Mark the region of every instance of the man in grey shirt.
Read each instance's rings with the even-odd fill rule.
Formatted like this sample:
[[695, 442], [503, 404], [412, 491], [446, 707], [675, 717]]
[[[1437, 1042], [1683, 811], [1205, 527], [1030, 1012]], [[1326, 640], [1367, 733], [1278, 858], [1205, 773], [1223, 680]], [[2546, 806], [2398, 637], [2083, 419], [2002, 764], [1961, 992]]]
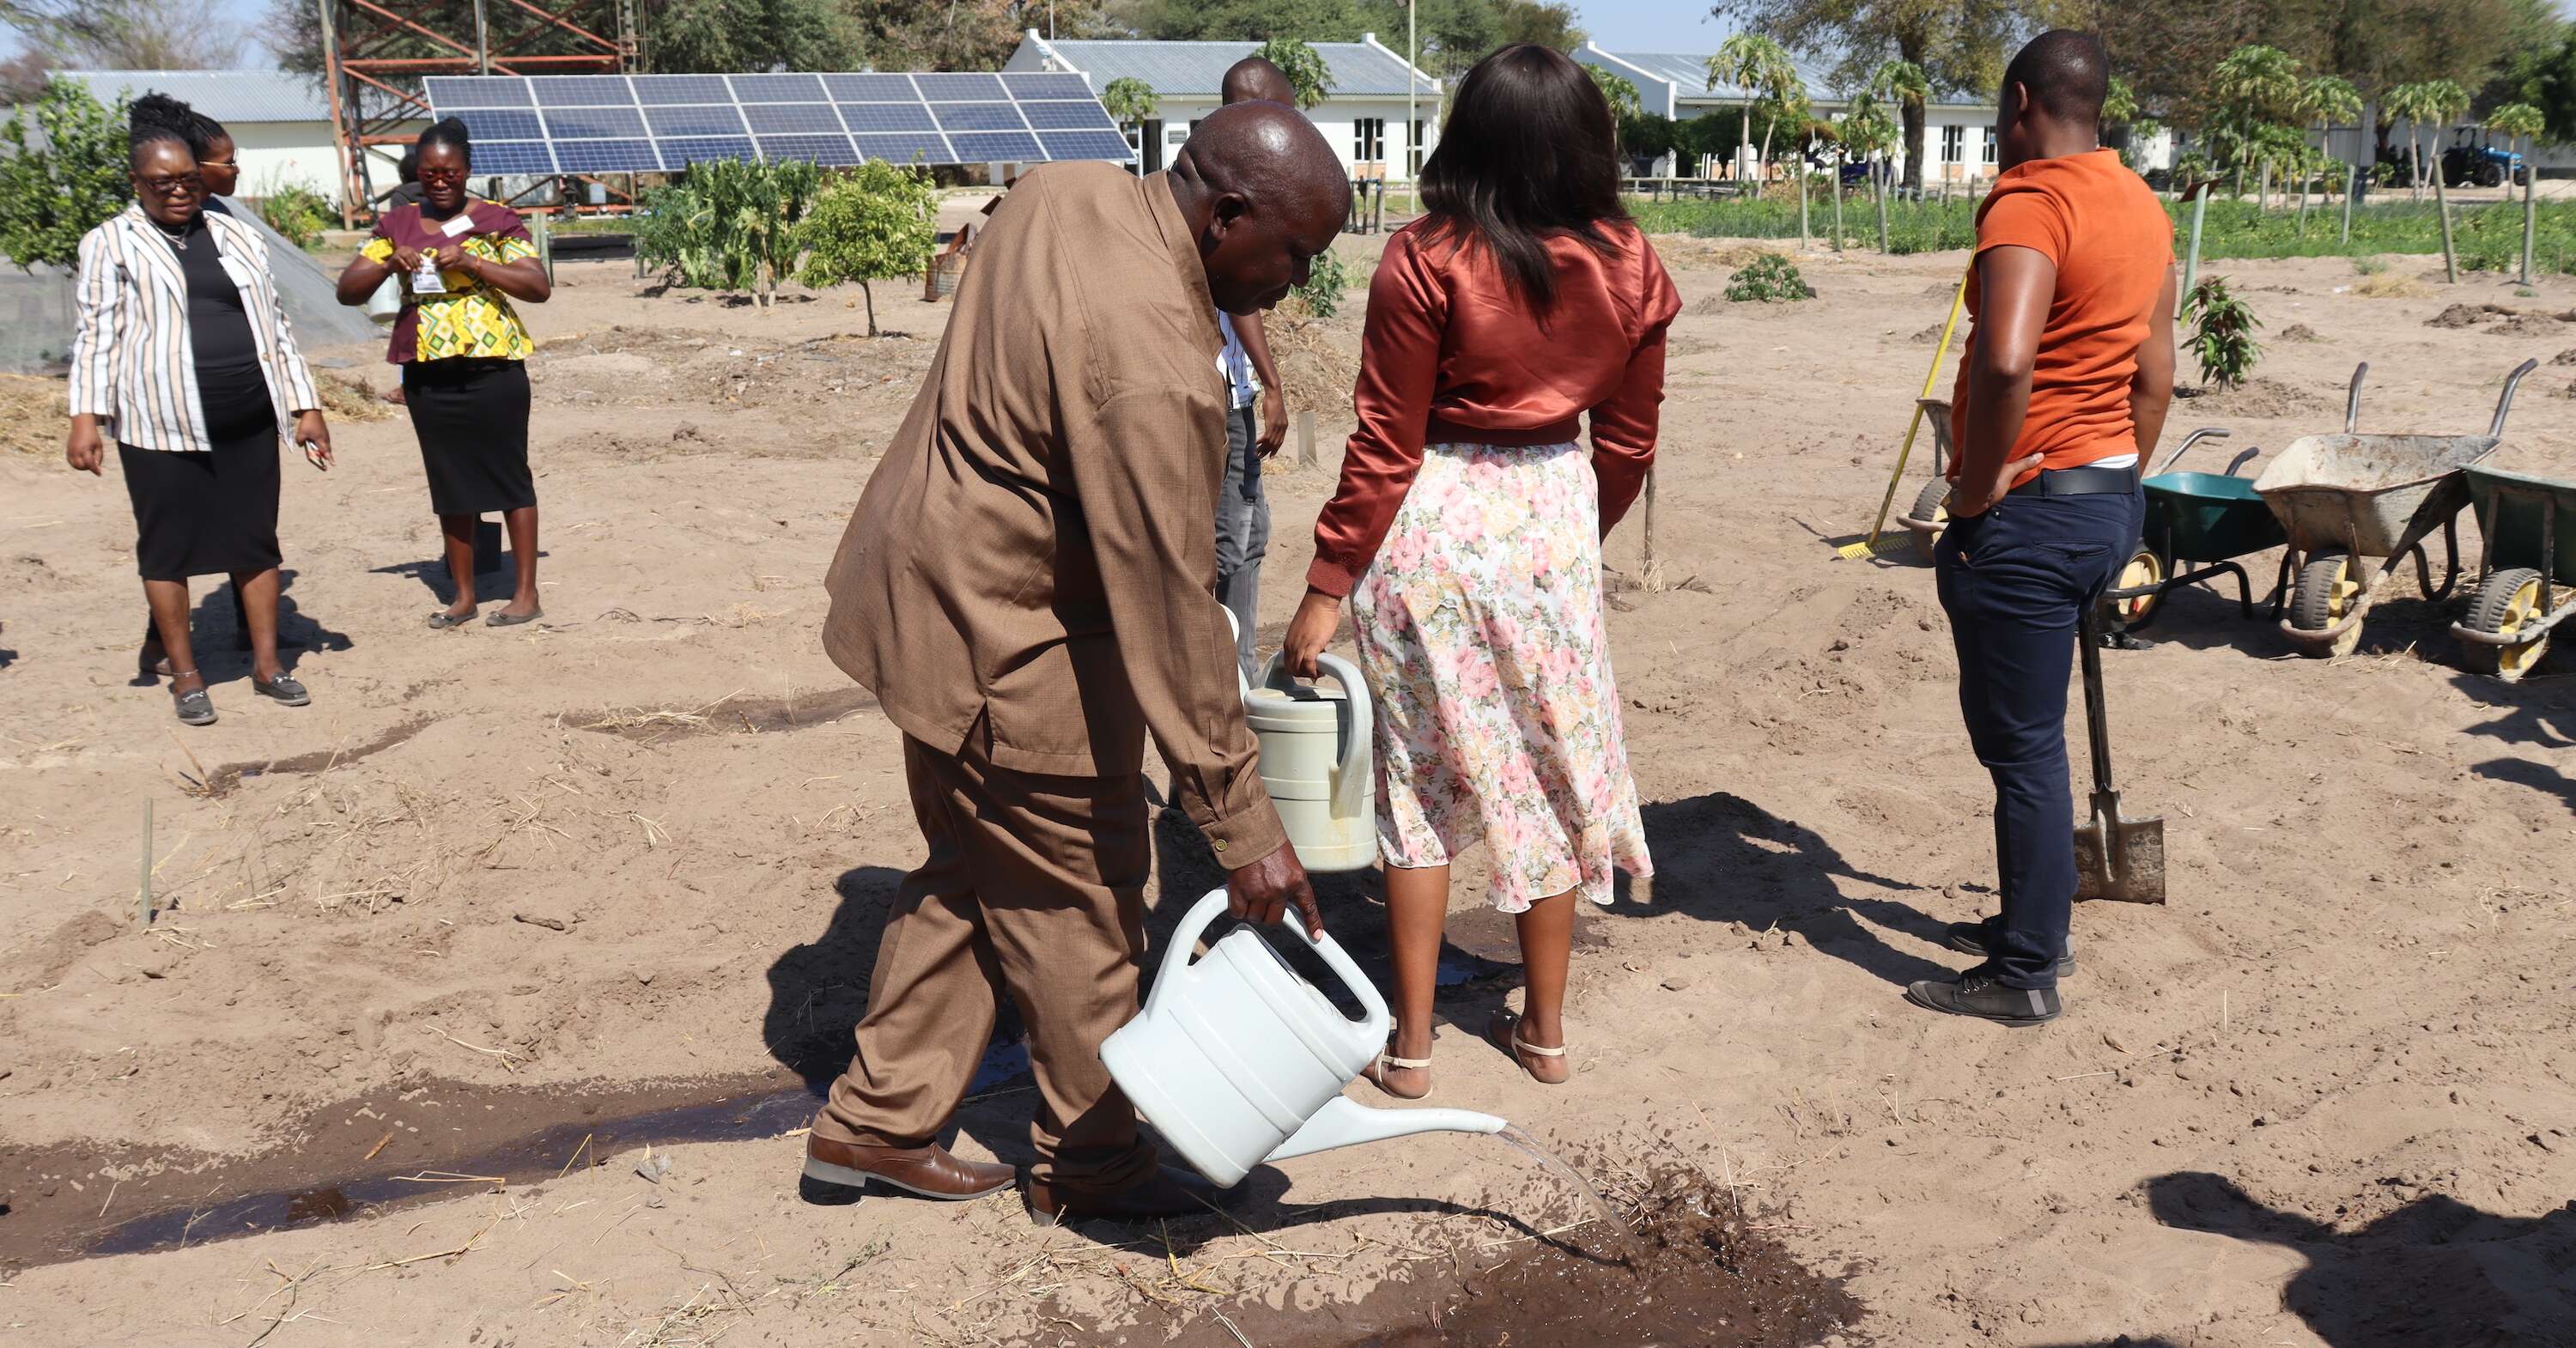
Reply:
[[[1260, 568], [1269, 544], [1270, 514], [1261, 481], [1261, 462], [1281, 448], [1286, 428], [1284, 392], [1268, 346], [1261, 314], [1231, 315], [1219, 312], [1217, 318], [1226, 341], [1217, 366], [1228, 382], [1230, 398], [1226, 420], [1229, 448], [1217, 513], [1217, 597], [1234, 615], [1238, 629], [1238, 660], [1247, 678], [1258, 678], [1255, 653]], [[1295, 94], [1283, 72], [1273, 63], [1256, 55], [1235, 63], [1222, 78], [1221, 95], [1225, 104], [1257, 100], [1296, 106]]]

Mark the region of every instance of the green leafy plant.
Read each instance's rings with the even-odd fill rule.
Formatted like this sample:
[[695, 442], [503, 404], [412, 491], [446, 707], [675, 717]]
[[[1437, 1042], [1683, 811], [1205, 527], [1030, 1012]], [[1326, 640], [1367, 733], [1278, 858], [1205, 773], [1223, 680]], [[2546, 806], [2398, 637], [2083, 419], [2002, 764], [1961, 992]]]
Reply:
[[[0, 253], [27, 271], [38, 263], [67, 268], [76, 265], [80, 240], [94, 227], [121, 212], [132, 199], [124, 99], [111, 106], [101, 103], [77, 82], [56, 79], [47, 85], [40, 99], [0, 131]], [[32, 117], [41, 144], [30, 145], [26, 122]]]
[[1739, 302], [1792, 302], [1814, 298], [1817, 292], [1805, 280], [1796, 265], [1783, 254], [1765, 253], [1731, 275], [1725, 295], [1728, 300]]
[[1335, 252], [1328, 249], [1312, 259], [1308, 282], [1290, 292], [1317, 318], [1333, 317], [1352, 279], [1352, 268]]
[[918, 169], [898, 167], [881, 160], [871, 160], [831, 180], [813, 201], [797, 231], [807, 255], [797, 280], [812, 288], [856, 281], [861, 285], [867, 308], [869, 336], [877, 336], [871, 281], [919, 274], [935, 244], [937, 192], [927, 175]]
[[1139, 123], [1153, 118], [1159, 108], [1159, 96], [1150, 84], [1139, 78], [1128, 76], [1112, 80], [1102, 92], [1101, 101], [1104, 109], [1116, 120], [1122, 123]]
[[272, 189], [260, 197], [258, 209], [262, 219], [274, 230], [299, 248], [309, 248], [339, 219], [328, 201], [317, 193], [301, 185], [290, 184]]
[[2183, 303], [2182, 318], [2192, 325], [2191, 349], [2200, 364], [2203, 381], [2220, 389], [2237, 388], [2252, 371], [2262, 350], [2252, 336], [2262, 326], [2249, 307], [2230, 292], [2222, 278], [2212, 276], [2198, 281]]
[[1331, 82], [1330, 71], [1320, 54], [1306, 42], [1294, 38], [1278, 37], [1265, 42], [1255, 54], [1279, 67], [1287, 79], [1301, 109], [1310, 109], [1324, 100]]
[[1635, 84], [1623, 76], [1597, 66], [1586, 66], [1585, 70], [1602, 93], [1615, 116], [1623, 120], [1637, 115], [1642, 109], [1641, 96]]
[[649, 266], [661, 266], [674, 283], [692, 288], [748, 292], [762, 308], [769, 306], [779, 281], [793, 271], [799, 250], [798, 227], [821, 182], [821, 171], [810, 162], [713, 160], [695, 164], [683, 182], [646, 193], [639, 205], [635, 244], [638, 257]]

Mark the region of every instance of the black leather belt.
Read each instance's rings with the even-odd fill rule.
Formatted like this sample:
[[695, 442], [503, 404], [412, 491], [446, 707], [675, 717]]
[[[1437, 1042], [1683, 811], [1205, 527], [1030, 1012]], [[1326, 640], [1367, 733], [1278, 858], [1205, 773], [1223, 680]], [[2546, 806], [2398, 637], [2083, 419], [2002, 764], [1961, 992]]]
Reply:
[[2136, 490], [2138, 480], [2133, 468], [2084, 465], [2060, 470], [2044, 470], [2028, 481], [2011, 489], [2007, 495], [2018, 497], [2033, 496], [2052, 497], [2103, 494], [2125, 494]]

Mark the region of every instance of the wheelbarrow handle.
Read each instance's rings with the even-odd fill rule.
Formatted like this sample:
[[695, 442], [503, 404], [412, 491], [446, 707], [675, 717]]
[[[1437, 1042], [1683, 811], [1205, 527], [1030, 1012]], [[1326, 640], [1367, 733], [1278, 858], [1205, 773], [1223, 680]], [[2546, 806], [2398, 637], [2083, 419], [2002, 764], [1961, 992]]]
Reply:
[[2237, 476], [2238, 470], [2262, 452], [2260, 446], [2250, 447], [2233, 458], [2227, 466], [2226, 475], [2232, 477]]
[[2170, 470], [2175, 463], [2198, 442], [2205, 438], [2230, 438], [2233, 431], [2217, 427], [2205, 427], [2191, 432], [2180, 445], [2173, 450], [2154, 471], [2160, 473]]
[[[2360, 394], [2369, 366], [2366, 361], [2357, 364], [2350, 381], [2348, 390], [2345, 434], [2356, 433]], [[2508, 401], [2511, 392], [2508, 388]]]
[[2537, 359], [2528, 359], [2508, 375], [2491, 423], [2489, 436], [2500, 438], [2505, 427], [2512, 402], [2520, 382], [2538, 367]]

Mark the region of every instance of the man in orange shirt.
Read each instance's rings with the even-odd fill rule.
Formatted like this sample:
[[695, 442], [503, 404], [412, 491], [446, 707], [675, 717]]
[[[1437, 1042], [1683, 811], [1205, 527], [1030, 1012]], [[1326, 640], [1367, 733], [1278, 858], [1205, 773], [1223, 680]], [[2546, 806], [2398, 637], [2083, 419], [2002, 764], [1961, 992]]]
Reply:
[[2174, 287], [2171, 224], [2158, 198], [2097, 139], [2108, 77], [2106, 53], [2092, 35], [2059, 29], [2034, 38], [2007, 67], [1996, 124], [2003, 171], [1978, 214], [1977, 255], [1966, 298], [1974, 323], [1955, 391], [1952, 520], [1937, 549], [1938, 587], [1961, 666], [1960, 704], [1975, 752], [1993, 778], [2001, 915], [1949, 928], [1948, 944], [1984, 959], [1959, 977], [1913, 983], [1907, 998], [1930, 1009], [2016, 1025], [2044, 1024], [2063, 1012], [2055, 982], [2073, 968], [2067, 940], [2076, 874], [2064, 723], [2070, 667], [2081, 614], [2106, 590], [2139, 533], [2143, 510], [2137, 467], [2161, 434], [2172, 390]]

